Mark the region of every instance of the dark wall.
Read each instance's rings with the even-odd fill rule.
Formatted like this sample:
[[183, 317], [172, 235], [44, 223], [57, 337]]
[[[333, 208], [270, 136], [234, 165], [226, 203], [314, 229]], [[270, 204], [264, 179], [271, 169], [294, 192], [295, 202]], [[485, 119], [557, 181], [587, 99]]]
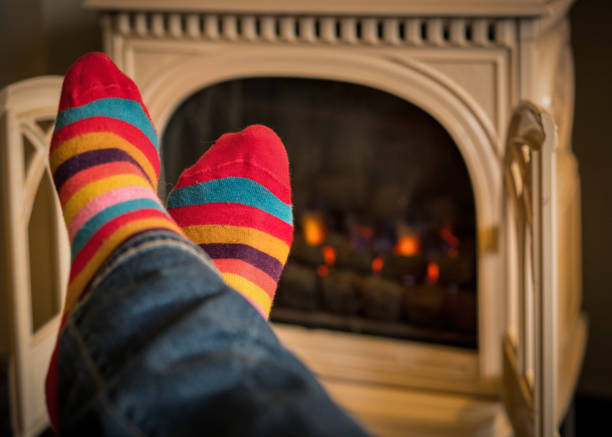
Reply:
[[[580, 164], [582, 184], [584, 307], [590, 318], [590, 329], [587, 353], [578, 391], [591, 395], [612, 397], [612, 345], [612, 289], [610, 285], [612, 238], [612, 148], [609, 128], [612, 115], [612, 34], [609, 27], [612, 22], [611, 8], [607, 0], [579, 0], [571, 12], [573, 42], [576, 73], [576, 101], [574, 135], [574, 148]], [[94, 14], [81, 9], [81, 0], [2, 0], [0, 7], [0, 87], [21, 79], [43, 74], [62, 74], [73, 60], [86, 51], [100, 50], [100, 31]]]
[[39, 75], [50, 74], [63, 74], [68, 67], [79, 55], [89, 51], [101, 49], [100, 31], [95, 13], [82, 8], [83, 0], [0, 0], [0, 88], [19, 80]]

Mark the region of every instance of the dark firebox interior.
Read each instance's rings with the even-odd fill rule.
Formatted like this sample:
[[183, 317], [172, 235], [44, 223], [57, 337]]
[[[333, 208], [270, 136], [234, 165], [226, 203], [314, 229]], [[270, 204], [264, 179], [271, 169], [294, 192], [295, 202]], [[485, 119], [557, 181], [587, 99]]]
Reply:
[[250, 78], [219, 83], [194, 94], [177, 109], [164, 132], [162, 144], [163, 173], [160, 183], [160, 196], [165, 197], [183, 169], [191, 165], [225, 132], [237, 131], [250, 124], [259, 123], [273, 128], [283, 140], [289, 154], [293, 193], [295, 234], [290, 257], [280, 281], [271, 320], [305, 326], [473, 348], [477, 347], [476, 223], [474, 199], [468, 171], [456, 145], [444, 128], [426, 112], [406, 101], [385, 92], [354, 84], [321, 80], [285, 78]]

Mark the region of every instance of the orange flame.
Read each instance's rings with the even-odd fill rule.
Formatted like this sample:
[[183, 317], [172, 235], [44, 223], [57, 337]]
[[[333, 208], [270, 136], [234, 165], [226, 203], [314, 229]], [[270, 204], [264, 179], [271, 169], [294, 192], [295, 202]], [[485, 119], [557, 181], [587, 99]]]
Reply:
[[394, 252], [399, 255], [404, 256], [413, 256], [419, 253], [420, 249], [420, 243], [418, 237], [411, 235], [406, 235], [400, 237], [394, 247]]
[[374, 273], [378, 273], [382, 270], [384, 263], [384, 262], [382, 258], [378, 256], [373, 259], [371, 264], [372, 270]]
[[432, 283], [438, 282], [437, 281], [439, 277], [439, 266], [437, 263], [433, 262], [429, 262], [427, 266], [427, 280], [428, 282], [434, 284]]
[[320, 245], [324, 241], [325, 237], [325, 230], [322, 219], [319, 215], [313, 214], [304, 214], [303, 219], [303, 235], [306, 242], [310, 245], [315, 246]]
[[329, 245], [325, 245], [324, 247], [323, 245], [322, 251], [323, 257], [326, 265], [330, 267], [334, 265], [336, 258], [336, 251], [333, 247]]
[[327, 276], [329, 272], [329, 268], [325, 265], [319, 265], [317, 269], [317, 274], [322, 277]]

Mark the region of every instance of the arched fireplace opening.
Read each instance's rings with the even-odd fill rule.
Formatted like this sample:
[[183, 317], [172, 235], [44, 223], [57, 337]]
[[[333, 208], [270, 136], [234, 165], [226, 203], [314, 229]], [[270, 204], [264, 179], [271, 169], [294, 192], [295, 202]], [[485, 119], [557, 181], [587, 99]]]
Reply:
[[160, 196], [165, 197], [183, 169], [191, 165], [220, 135], [256, 123], [266, 124], [275, 130], [286, 145], [291, 165], [295, 227], [294, 243], [271, 316], [272, 321], [365, 334], [476, 348], [478, 343], [477, 320], [476, 221], [475, 200], [468, 170], [456, 144], [445, 129], [425, 111], [401, 98], [373, 88], [337, 81], [290, 78], [245, 78], [218, 83], [197, 92], [184, 101], [171, 117], [163, 133], [162, 146], [163, 174], [160, 183]]

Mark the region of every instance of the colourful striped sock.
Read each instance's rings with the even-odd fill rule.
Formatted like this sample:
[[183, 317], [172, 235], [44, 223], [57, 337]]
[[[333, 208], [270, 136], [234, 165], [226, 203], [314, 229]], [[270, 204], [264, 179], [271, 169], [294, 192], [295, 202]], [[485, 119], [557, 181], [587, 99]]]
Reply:
[[[111, 253], [123, 242], [135, 235], [153, 229], [171, 230], [183, 236], [182, 231], [168, 214], [156, 194], [160, 166], [157, 137], [136, 85], [120, 71], [105, 54], [91, 53], [80, 58], [69, 70], [64, 79], [55, 130], [51, 143], [49, 161], [69, 235], [72, 258], [67, 295], [61, 323], [62, 327], [90, 281]], [[58, 430], [57, 391], [57, 345], [51, 359], [46, 381], [47, 406], [53, 427]]]
[[115, 248], [132, 235], [152, 228], [172, 230], [181, 233], [175, 222], [168, 215], [156, 194], [160, 166], [157, 137], [136, 85], [120, 71], [105, 54], [92, 53], [82, 57], [70, 68], [64, 80], [56, 125], [50, 148], [50, 165], [62, 208], [71, 244], [72, 262], [64, 314], [68, 314], [98, 269]]
[[260, 125], [253, 125], [238, 133], [225, 134], [202, 156], [196, 164], [183, 172], [168, 199], [168, 211], [192, 242], [196, 243], [211, 257], [227, 283], [238, 291], [267, 319], [270, 312], [278, 281], [289, 252], [293, 234], [293, 227], [288, 158], [281, 140], [271, 129]]

